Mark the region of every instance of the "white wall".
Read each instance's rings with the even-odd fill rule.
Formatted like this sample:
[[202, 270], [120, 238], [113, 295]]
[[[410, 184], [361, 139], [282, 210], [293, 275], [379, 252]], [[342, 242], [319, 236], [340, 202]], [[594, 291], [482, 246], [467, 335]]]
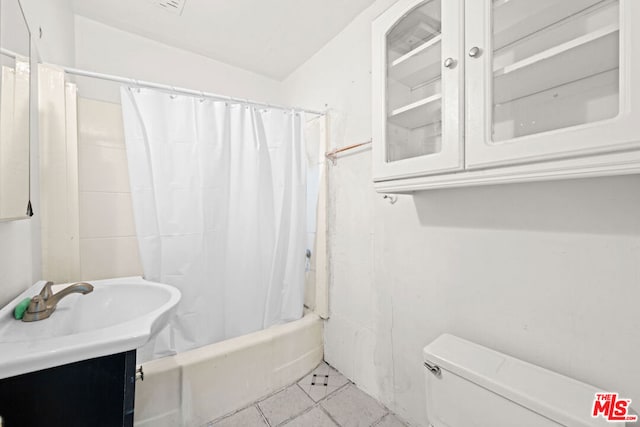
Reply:
[[[74, 16], [72, 8], [72, 0], [20, 0], [24, 12], [31, 32], [32, 39], [36, 45], [41, 60], [48, 63], [70, 66], [74, 66]], [[42, 37], [40, 37], [40, 29], [42, 29]]]
[[[634, 338], [640, 325], [637, 303], [640, 296], [640, 178], [636, 176], [422, 192], [412, 196], [403, 196], [392, 206], [372, 189], [370, 151], [364, 150], [341, 157], [330, 172], [330, 318], [325, 327], [325, 359], [414, 425], [426, 425], [421, 348], [440, 334], [447, 331], [561, 373], [613, 391], [640, 402], [640, 341]], [[288, 103], [313, 108], [332, 107], [331, 145], [342, 145], [371, 139], [370, 21], [394, 1], [380, 0], [354, 20], [345, 30], [284, 81]]]
[[[277, 81], [209, 58], [176, 48], [96, 22], [81, 16], [76, 16], [75, 21], [76, 45], [75, 55], [77, 68], [155, 82], [224, 95], [275, 103], [281, 100], [281, 83]], [[83, 78], [79, 83], [80, 95], [114, 101], [118, 99], [117, 85], [111, 84], [106, 86], [96, 79], [91, 79], [88, 85]]]
[[0, 306], [3, 306], [7, 303], [14, 297], [32, 284], [31, 224], [29, 220], [16, 221], [0, 223]]

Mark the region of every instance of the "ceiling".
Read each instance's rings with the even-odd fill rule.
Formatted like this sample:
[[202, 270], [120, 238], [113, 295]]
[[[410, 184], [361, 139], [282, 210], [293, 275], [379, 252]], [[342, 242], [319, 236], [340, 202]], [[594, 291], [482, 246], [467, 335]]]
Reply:
[[75, 13], [96, 21], [176, 47], [196, 53], [279, 80], [283, 79], [309, 58], [345, 27], [356, 16], [375, 0], [186, 0], [182, 14], [171, 13], [156, 4], [157, 0], [74, 0]]

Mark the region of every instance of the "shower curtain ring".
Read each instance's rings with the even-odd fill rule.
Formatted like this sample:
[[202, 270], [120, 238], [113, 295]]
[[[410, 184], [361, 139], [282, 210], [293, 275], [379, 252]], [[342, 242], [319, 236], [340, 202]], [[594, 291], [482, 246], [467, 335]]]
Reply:
[[201, 97], [200, 100], [201, 104], [203, 101], [204, 103], [206, 99], [205, 98], [204, 92], [200, 92]]
[[174, 92], [176, 92], [174, 87], [172, 86], [171, 85], [171, 90], [170, 97], [171, 99], [175, 99], [177, 98], [177, 94]]

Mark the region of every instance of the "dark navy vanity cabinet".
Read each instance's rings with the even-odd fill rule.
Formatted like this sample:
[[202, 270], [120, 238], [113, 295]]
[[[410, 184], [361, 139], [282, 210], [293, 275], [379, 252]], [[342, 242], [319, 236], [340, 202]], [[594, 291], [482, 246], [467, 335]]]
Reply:
[[133, 426], [136, 367], [136, 351], [130, 351], [96, 358], [24, 374], [0, 380], [0, 415], [3, 421], [2, 427], [102, 427]]

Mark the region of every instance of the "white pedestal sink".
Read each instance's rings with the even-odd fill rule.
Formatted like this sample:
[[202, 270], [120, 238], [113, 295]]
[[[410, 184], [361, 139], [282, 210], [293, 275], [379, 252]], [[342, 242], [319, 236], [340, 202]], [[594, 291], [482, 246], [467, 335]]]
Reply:
[[[44, 285], [44, 281], [39, 281], [0, 310], [0, 379], [74, 362], [136, 349], [145, 344], [166, 325], [181, 297], [180, 291], [173, 287], [145, 280], [139, 277], [124, 278], [90, 281], [95, 290], [87, 295], [73, 294], [62, 299], [50, 318], [34, 322], [24, 322], [13, 319], [13, 308], [22, 300], [38, 294]], [[67, 285], [53, 285], [53, 293], [58, 292]]]

